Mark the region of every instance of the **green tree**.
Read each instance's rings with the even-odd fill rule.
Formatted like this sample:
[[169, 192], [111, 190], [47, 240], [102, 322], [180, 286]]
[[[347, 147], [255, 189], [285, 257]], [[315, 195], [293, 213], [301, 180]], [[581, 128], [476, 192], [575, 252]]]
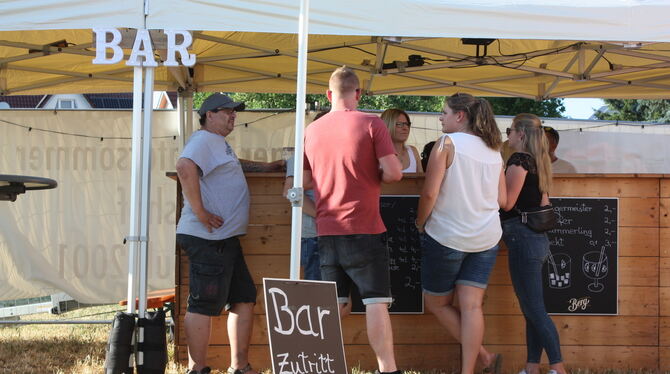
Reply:
[[[407, 111], [426, 112], [441, 112], [445, 98], [441, 96], [404, 96], [378, 95], [376, 96], [363, 96], [358, 104], [361, 109], [377, 109], [400, 108]], [[533, 113], [543, 117], [561, 117], [561, 113], [565, 111], [562, 99], [551, 99], [543, 101], [537, 101], [519, 98], [496, 98], [486, 98], [492, 105], [496, 115], [514, 115], [518, 113]], [[237, 101], [244, 101], [248, 109], [260, 109], [295, 108], [296, 94], [260, 93], [231, 93], [231, 97]], [[326, 108], [330, 105], [325, 95], [307, 94], [305, 102], [312, 103], [318, 102], [321, 108]], [[203, 100], [212, 93], [199, 93], [194, 94], [194, 107], [199, 107]]]
[[538, 101], [522, 98], [490, 97], [485, 98], [490, 102], [496, 115], [515, 115], [521, 113], [530, 113], [541, 117], [560, 118], [565, 110], [563, 103], [563, 99], [557, 98]]
[[598, 111], [595, 114], [598, 119], [605, 120], [638, 121], [647, 121], [665, 123], [670, 122], [670, 100], [665, 99], [661, 100], [610, 99], [603, 99], [608, 107], [608, 111], [602, 112]]

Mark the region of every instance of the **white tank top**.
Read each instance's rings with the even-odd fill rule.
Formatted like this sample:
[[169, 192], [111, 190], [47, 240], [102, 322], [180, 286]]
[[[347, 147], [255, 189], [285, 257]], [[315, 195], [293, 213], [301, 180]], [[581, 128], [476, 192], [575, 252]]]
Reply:
[[413, 173], [417, 172], [417, 162], [414, 153], [410, 147], [406, 145], [405, 144], [405, 149], [407, 150], [409, 157], [409, 163], [408, 167], [402, 170], [403, 173]]
[[446, 136], [450, 137], [454, 145], [455, 152], [452, 164], [446, 171], [435, 205], [426, 224], [425, 230], [430, 236], [443, 245], [464, 252], [480, 252], [494, 247], [500, 240], [502, 232], [499, 216], [498, 187], [502, 165], [502, 159], [500, 153], [489, 148], [478, 136], [462, 133], [452, 133], [441, 138], [438, 145], [442, 148]]

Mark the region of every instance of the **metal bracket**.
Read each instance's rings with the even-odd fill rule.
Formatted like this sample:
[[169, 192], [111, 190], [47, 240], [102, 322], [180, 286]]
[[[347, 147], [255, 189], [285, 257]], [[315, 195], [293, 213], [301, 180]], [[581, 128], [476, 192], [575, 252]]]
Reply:
[[291, 203], [293, 207], [302, 207], [303, 197], [303, 188], [301, 187], [296, 187], [289, 189], [287, 192], [287, 198]]
[[148, 240], [146, 236], [126, 236], [125, 238], [124, 236], [123, 244], [126, 244], [127, 241], [136, 242], [148, 242]]

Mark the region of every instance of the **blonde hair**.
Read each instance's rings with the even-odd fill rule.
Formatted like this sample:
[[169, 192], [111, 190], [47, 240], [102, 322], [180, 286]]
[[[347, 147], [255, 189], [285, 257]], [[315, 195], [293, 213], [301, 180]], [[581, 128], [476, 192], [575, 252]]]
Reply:
[[549, 193], [552, 185], [552, 173], [551, 160], [549, 154], [549, 147], [547, 137], [545, 136], [540, 118], [533, 114], [523, 113], [516, 115], [512, 122], [512, 126], [515, 130], [524, 134], [522, 141], [522, 150], [530, 154], [535, 161], [539, 182], [539, 188], [542, 193]]
[[410, 121], [409, 117], [406, 112], [400, 109], [394, 108], [392, 109], [388, 109], [383, 112], [380, 117], [385, 123], [390, 134], [392, 139], [395, 136], [396, 124], [398, 122], [398, 118], [403, 114], [409, 122]]
[[329, 88], [330, 90], [339, 94], [348, 94], [353, 92], [359, 88], [359, 80], [353, 69], [343, 66], [334, 70], [329, 80]]
[[489, 148], [499, 151], [502, 144], [502, 136], [495, 120], [493, 110], [489, 102], [482, 98], [476, 98], [469, 94], [465, 93], [456, 93], [446, 99], [445, 103], [455, 112], [460, 111], [464, 112], [468, 118], [470, 131], [475, 135], [481, 138]]

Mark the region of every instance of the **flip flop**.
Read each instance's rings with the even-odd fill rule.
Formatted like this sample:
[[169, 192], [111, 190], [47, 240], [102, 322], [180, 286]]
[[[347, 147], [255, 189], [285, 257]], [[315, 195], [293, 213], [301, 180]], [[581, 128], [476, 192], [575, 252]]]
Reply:
[[484, 374], [499, 374], [501, 373], [502, 363], [502, 354], [495, 354], [493, 359], [490, 365], [484, 368], [483, 371]]

